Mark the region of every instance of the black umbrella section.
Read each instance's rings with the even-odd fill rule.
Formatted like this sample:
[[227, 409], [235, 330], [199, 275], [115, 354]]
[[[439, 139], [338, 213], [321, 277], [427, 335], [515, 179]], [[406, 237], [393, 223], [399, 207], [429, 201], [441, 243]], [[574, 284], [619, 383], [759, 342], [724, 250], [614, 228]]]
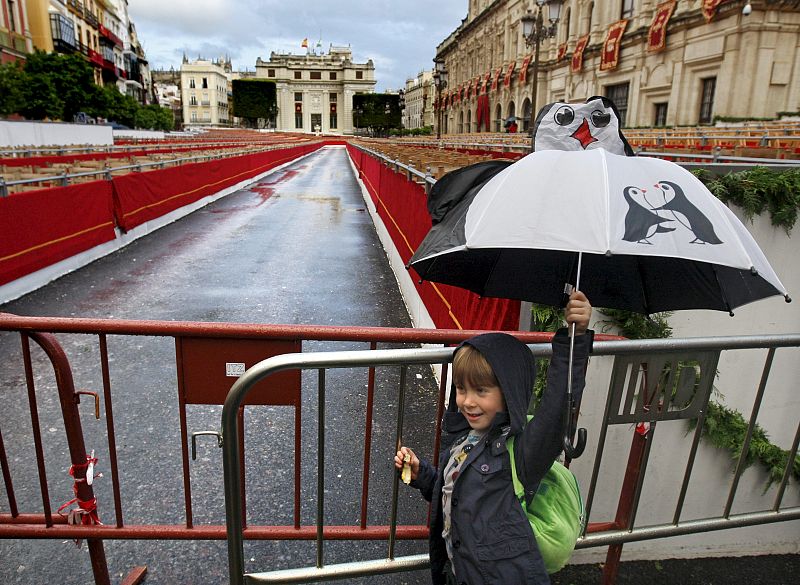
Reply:
[[[677, 258], [623, 255], [611, 256], [584, 253], [581, 271], [581, 288], [596, 307], [628, 310], [645, 314], [688, 309], [707, 309], [731, 312], [737, 307], [763, 298], [782, 293], [767, 281], [750, 271]], [[421, 279], [465, 288], [485, 297], [509, 298], [562, 307], [564, 283], [575, 283], [577, 271], [577, 252], [522, 249], [475, 249], [451, 251], [418, 259], [422, 246], [409, 263]]]

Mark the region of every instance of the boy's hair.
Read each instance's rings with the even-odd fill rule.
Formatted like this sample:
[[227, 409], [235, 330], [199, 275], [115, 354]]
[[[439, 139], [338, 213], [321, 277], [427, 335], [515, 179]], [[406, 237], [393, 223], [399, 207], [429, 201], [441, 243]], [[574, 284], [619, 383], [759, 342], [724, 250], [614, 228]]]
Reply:
[[463, 386], [466, 381], [473, 386], [495, 386], [499, 387], [499, 383], [490, 365], [483, 355], [475, 348], [465, 343], [455, 354], [453, 361], [453, 380], [456, 386]]

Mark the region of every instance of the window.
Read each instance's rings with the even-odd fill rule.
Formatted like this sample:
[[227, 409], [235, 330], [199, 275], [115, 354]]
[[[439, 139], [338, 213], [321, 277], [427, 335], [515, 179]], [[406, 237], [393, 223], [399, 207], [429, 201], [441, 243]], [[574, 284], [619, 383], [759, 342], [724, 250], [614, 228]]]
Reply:
[[310, 79], [315, 80], [321, 80], [322, 76], [321, 72], [319, 71], [311, 71], [310, 74]]
[[192, 90], [193, 89], [196, 87], [194, 78], [190, 78], [189, 82], [189, 86]]
[[294, 95], [294, 101], [297, 102], [302, 102], [303, 100], [303, 93], [301, 92], [295, 92]]
[[619, 112], [620, 123], [620, 127], [624, 127], [626, 123], [626, 117], [628, 102], [629, 83], [625, 83], [607, 86], [606, 87], [606, 95], [616, 106]]
[[303, 127], [303, 116], [302, 112], [296, 112], [295, 115], [295, 128], [298, 129], [302, 129]]
[[275, 69], [268, 69], [268, 77], [272, 77], [273, 78], [276, 76]]
[[15, 4], [14, 0], [8, 0], [7, 3], [8, 10], [9, 24], [11, 32], [16, 32], [17, 30], [15, 16], [14, 4]]
[[72, 21], [60, 14], [50, 14], [51, 32], [53, 40], [55, 41], [58, 49], [58, 45], [65, 45], [72, 48], [76, 47], [75, 29]]
[[190, 105], [196, 106], [197, 104], [197, 100], [195, 95], [192, 95], [190, 98]]
[[207, 89], [208, 87], [208, 79], [204, 77], [202, 79], [202, 87], [203, 89]]
[[363, 79], [363, 71], [356, 71], [355, 74], [356, 79], [360, 80]]
[[655, 109], [654, 126], [665, 126], [666, 122], [668, 107], [668, 103], [664, 102], [654, 104]]
[[330, 114], [329, 127], [331, 129], [337, 129], [337, 115], [336, 113], [332, 113]]
[[337, 72], [330, 72], [329, 79], [332, 80], [337, 80]]
[[295, 71], [294, 74], [294, 79], [297, 80], [298, 80], [302, 79], [302, 72], [300, 71]]
[[712, 121], [713, 107], [716, 79], [716, 77], [711, 77], [700, 80], [702, 81], [702, 95], [700, 108], [699, 123], [702, 124], [710, 124]]
[[337, 103], [337, 94], [333, 93], [331, 94], [329, 94], [329, 101], [332, 105], [333, 104]]
[[627, 19], [631, 18], [633, 14], [634, 4], [634, 0], [623, 0], [622, 3], [620, 17], [622, 19]]

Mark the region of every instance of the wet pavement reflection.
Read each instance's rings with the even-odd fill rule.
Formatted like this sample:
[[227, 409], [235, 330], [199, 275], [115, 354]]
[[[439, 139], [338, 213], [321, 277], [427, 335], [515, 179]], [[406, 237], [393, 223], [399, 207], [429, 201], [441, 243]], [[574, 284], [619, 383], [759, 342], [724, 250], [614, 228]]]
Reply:
[[[343, 148], [326, 148], [32, 293], [0, 307], [0, 311], [24, 315], [289, 324], [408, 327], [412, 326]], [[124, 520], [128, 523], [185, 523], [174, 342], [166, 338], [108, 336]], [[356, 525], [359, 520], [367, 371], [337, 369], [326, 377], [326, 523]], [[294, 415], [290, 407], [247, 407], [245, 416], [248, 523], [286, 525], [292, 522]], [[148, 565], [147, 584], [227, 583], [227, 551], [224, 541], [106, 541], [105, 547], [113, 583], [135, 565]], [[0, 334], [0, 382], [5, 404], [0, 424], [21, 512], [40, 512], [41, 506], [18, 334]], [[0, 541], [0, 583], [42, 583], [81, 584], [93, 582], [88, 553], [67, 541]], [[368, 522], [388, 525], [398, 371], [380, 367], [377, 377]], [[69, 461], [52, 371], [37, 348], [33, 355], [52, 510], [73, 497]], [[195, 525], [224, 523], [222, 454], [213, 441], [200, 439], [190, 470]], [[316, 436], [317, 412], [316, 373], [303, 374], [302, 407], [302, 524], [312, 525], [316, 521]], [[409, 368], [404, 435], [409, 444], [431, 445], [435, 418], [435, 383], [427, 367]], [[245, 542], [248, 572], [314, 565], [314, 542]], [[72, 364], [77, 388], [103, 389], [96, 337], [58, 335]], [[325, 563], [386, 558], [386, 543], [326, 542]], [[105, 420], [95, 421], [88, 399], [80, 407], [87, 448], [97, 450], [99, 471], [109, 472]], [[188, 433], [219, 429], [221, 406], [188, 406]], [[401, 486], [400, 523], [425, 523], [427, 507], [416, 492]], [[114, 517], [110, 478], [95, 482], [101, 519], [112, 524]], [[347, 583], [428, 583], [425, 571], [340, 582]], [[303, 351], [368, 348], [365, 344], [308, 343]], [[398, 542], [396, 555], [425, 553], [427, 543]], [[0, 488], [0, 512], [8, 513], [5, 488]]]

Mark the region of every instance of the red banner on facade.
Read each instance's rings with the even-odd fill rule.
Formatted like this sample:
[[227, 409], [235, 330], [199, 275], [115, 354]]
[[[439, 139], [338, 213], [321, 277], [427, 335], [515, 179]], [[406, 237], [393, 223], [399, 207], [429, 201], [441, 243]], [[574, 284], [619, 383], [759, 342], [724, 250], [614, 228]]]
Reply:
[[566, 55], [567, 47], [567, 42], [564, 42], [558, 46], [557, 57], [557, 61], [561, 61]]
[[504, 77], [503, 86], [507, 88], [510, 87], [511, 82], [516, 63], [514, 60], [509, 65], [507, 69], [506, 73]]
[[649, 29], [648, 37], [647, 50], [651, 52], [657, 52], [663, 50], [666, 44], [666, 30], [668, 22], [675, 8], [676, 0], [669, 0], [662, 3], [658, 6], [653, 20]]
[[519, 74], [518, 79], [521, 84], [525, 84], [527, 79], [527, 73], [528, 67], [533, 56], [529, 55], [524, 59]]
[[617, 67], [618, 63], [621, 40], [628, 23], [627, 18], [610, 25], [601, 56], [600, 70], [603, 71], [611, 70]]
[[499, 79], [502, 72], [502, 67], [498, 67], [495, 71], [491, 87], [491, 91], [496, 91], [498, 88]]
[[579, 38], [576, 44], [575, 50], [572, 57], [571, 64], [571, 72], [577, 72], [581, 71], [583, 64], [583, 53], [589, 40], [589, 34]]
[[713, 19], [716, 14], [717, 8], [721, 4], [722, 0], [703, 0], [702, 7], [702, 11], [705, 19], [708, 24]]

